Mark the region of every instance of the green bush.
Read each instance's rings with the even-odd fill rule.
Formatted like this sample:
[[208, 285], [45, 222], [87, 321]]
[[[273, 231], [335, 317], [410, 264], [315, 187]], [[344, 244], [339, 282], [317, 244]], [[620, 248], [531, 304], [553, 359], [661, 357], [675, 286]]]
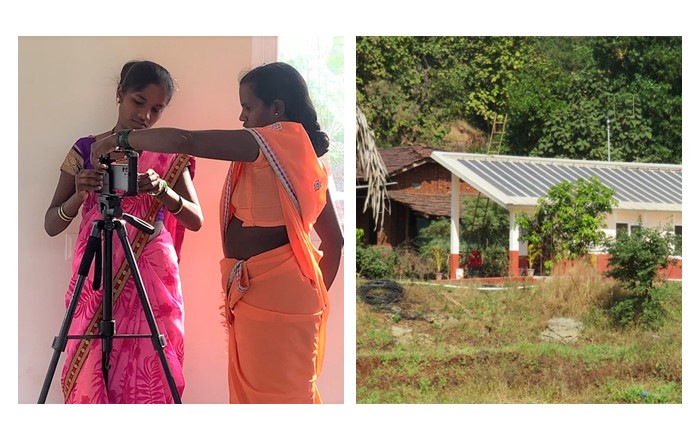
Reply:
[[641, 327], [654, 330], [660, 328], [666, 321], [669, 315], [669, 304], [672, 299], [672, 294], [671, 290], [664, 287], [659, 287], [652, 290], [645, 294], [634, 294], [620, 295], [613, 297], [608, 311], [613, 323], [618, 326], [640, 325]]
[[613, 324], [624, 327], [635, 323], [643, 311], [644, 297], [635, 295], [627, 295], [613, 299], [609, 308], [609, 311]]
[[420, 247], [420, 254], [425, 261], [429, 261], [432, 273], [440, 273], [445, 274], [449, 262], [450, 252], [450, 242], [441, 238], [435, 238]]
[[642, 326], [651, 329], [658, 329], [664, 324], [668, 316], [668, 304], [671, 299], [670, 290], [663, 288], [657, 288], [652, 291], [643, 305], [642, 312], [640, 318], [640, 322]]
[[364, 230], [357, 228], [356, 229], [356, 246], [359, 247], [364, 245], [364, 234], [365, 236]]
[[482, 254], [483, 263], [482, 276], [487, 277], [503, 277], [508, 275], [509, 267], [509, 257], [507, 248], [496, 245], [492, 245], [483, 249]]
[[543, 263], [544, 269], [544, 275], [548, 276], [551, 275], [554, 263], [552, 260], [548, 260]]
[[356, 248], [356, 271], [359, 276], [369, 279], [373, 279], [392, 278], [394, 262], [392, 258], [376, 246], [362, 246]]
[[659, 270], [667, 268], [672, 250], [673, 235], [658, 229], [646, 228], [640, 226], [640, 230], [630, 235], [621, 235], [608, 244], [608, 251], [611, 256], [608, 263], [607, 275], [613, 278], [632, 292], [641, 295], [646, 295], [650, 293], [659, 277]]
[[564, 181], [549, 188], [546, 197], [538, 198], [536, 209], [532, 215], [521, 211], [516, 214], [516, 223], [520, 229], [520, 240], [525, 241], [541, 250], [543, 260], [573, 259], [586, 255], [589, 249], [603, 244], [606, 235], [600, 229], [605, 223], [606, 214], [610, 214], [617, 202], [614, 198], [614, 190], [607, 188], [595, 175], [585, 179], [581, 178], [574, 182]]
[[672, 244], [673, 236], [666, 231], [652, 228], [645, 228], [640, 225], [640, 229], [629, 236], [623, 235], [618, 237], [608, 245], [608, 251], [611, 255], [608, 265], [607, 275], [615, 279], [629, 293], [622, 295], [618, 295], [611, 300], [609, 312], [614, 324], [624, 326], [635, 324], [648, 328], [655, 329], [662, 326], [667, 317], [667, 304], [670, 299], [670, 290], [658, 286], [659, 276], [659, 270], [667, 268], [672, 250]]

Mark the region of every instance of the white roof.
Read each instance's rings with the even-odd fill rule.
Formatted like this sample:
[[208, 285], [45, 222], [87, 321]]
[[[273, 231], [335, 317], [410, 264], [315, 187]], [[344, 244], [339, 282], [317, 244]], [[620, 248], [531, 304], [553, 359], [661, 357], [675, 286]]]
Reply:
[[495, 202], [506, 208], [524, 208], [536, 206], [538, 197], [544, 197], [551, 187], [564, 181], [574, 181], [596, 175], [605, 186], [615, 190], [614, 198], [618, 201], [617, 210], [638, 210], [682, 212], [682, 165], [576, 160], [475, 154], [433, 151], [431, 157], [437, 162]]

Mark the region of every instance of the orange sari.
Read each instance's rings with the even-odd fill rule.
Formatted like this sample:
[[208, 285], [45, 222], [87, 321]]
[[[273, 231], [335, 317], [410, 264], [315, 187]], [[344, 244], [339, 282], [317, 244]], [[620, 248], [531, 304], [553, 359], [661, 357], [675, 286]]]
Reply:
[[[246, 260], [227, 258], [221, 259], [222, 285], [225, 296], [225, 312], [229, 337], [229, 397], [231, 403], [323, 403], [315, 383], [321, 371], [324, 353], [329, 300], [318, 263], [322, 255], [311, 242], [311, 231], [326, 202], [327, 172], [318, 158], [305, 131], [299, 123], [282, 122], [261, 128], [249, 129], [278, 177], [272, 184], [277, 185], [290, 243]], [[221, 199], [222, 242], [235, 208], [231, 203], [231, 196], [241, 170], [247, 163], [232, 162]]]

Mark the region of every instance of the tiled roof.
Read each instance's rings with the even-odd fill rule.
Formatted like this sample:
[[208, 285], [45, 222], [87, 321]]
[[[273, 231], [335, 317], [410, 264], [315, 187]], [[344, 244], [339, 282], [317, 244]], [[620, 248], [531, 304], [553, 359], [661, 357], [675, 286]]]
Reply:
[[385, 164], [389, 176], [392, 176], [404, 169], [412, 167], [423, 163], [429, 159], [433, 150], [427, 146], [417, 145], [416, 146], [398, 147], [380, 150], [380, 154]]
[[[414, 146], [407, 146], [379, 149], [379, 152], [385, 165], [389, 177], [399, 174], [402, 170], [406, 170], [422, 164], [428, 161], [432, 161], [431, 157], [432, 149], [423, 145], [416, 145]], [[356, 169], [356, 180], [364, 180], [364, 176]]]
[[388, 191], [388, 194], [391, 199], [408, 206], [414, 211], [425, 216], [433, 217], [436, 216], [450, 217], [450, 195], [423, 194], [401, 191]]

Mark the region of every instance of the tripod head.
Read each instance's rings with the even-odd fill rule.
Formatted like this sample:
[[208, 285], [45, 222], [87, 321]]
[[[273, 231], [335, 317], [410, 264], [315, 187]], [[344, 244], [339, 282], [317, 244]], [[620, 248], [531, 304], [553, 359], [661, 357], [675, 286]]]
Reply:
[[133, 215], [123, 212], [121, 205], [122, 196], [103, 192], [99, 197], [100, 211], [106, 224], [116, 220], [122, 219], [124, 220], [141, 231], [150, 235], [154, 233], [155, 229], [154, 227], [145, 221]]

